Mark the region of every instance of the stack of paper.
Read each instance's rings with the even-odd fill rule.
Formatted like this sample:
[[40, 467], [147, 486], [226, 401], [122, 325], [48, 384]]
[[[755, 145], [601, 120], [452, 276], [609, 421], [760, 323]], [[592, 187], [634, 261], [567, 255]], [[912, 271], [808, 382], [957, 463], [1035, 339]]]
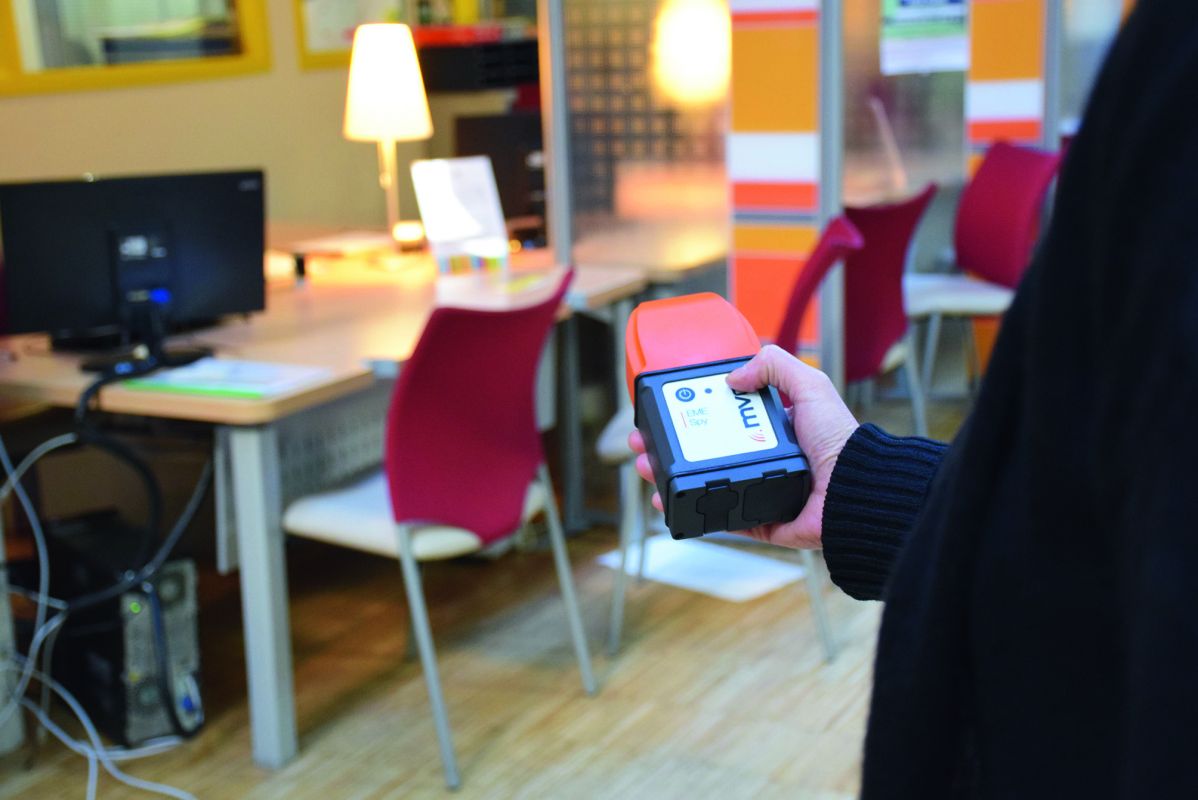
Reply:
[[209, 357], [183, 367], [161, 370], [146, 377], [128, 380], [123, 383], [125, 387], [142, 390], [225, 397], [255, 399], [281, 395], [325, 379], [331, 374], [327, 368], [213, 358]]

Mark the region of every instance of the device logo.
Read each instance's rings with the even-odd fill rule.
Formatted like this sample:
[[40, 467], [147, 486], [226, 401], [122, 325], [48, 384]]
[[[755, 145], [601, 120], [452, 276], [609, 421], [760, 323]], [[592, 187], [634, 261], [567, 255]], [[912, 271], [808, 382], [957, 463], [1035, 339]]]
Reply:
[[[760, 428], [760, 422], [758, 422], [756, 412], [752, 405], [752, 395], [737, 392], [734, 389], [733, 393], [737, 400], [738, 408], [743, 425], [746, 430]], [[763, 432], [763, 438], [757, 441], [765, 441]]]
[[767, 438], [766, 434], [764, 430], [759, 429], [747, 433], [748, 437], [754, 441], [760, 443], [766, 442]]
[[675, 391], [675, 394], [678, 400], [684, 402], [689, 402], [695, 398], [695, 394], [694, 390], [688, 387], [682, 387]]

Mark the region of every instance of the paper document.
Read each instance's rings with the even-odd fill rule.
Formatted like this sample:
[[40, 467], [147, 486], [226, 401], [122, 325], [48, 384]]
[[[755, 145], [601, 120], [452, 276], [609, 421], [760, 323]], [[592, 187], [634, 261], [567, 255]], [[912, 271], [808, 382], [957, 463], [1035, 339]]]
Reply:
[[411, 164], [411, 173], [426, 237], [441, 272], [450, 274], [480, 270], [507, 273], [509, 257], [507, 232], [491, 162], [487, 155], [446, 159], [417, 160]]
[[[804, 578], [805, 570], [797, 564], [778, 558], [759, 555], [697, 539], [673, 540], [668, 534], [649, 537], [646, 546], [646, 566], [644, 572], [645, 578], [733, 602], [744, 602], [755, 599]], [[640, 550], [636, 543], [629, 547], [625, 572], [632, 575], [637, 574], [637, 560]], [[601, 555], [598, 560], [603, 566], [619, 569], [619, 550]]]
[[174, 393], [250, 399], [266, 398], [283, 394], [326, 379], [331, 373], [327, 368], [213, 358], [208, 357], [183, 367], [161, 370], [148, 376], [125, 381], [122, 385], [133, 389]]

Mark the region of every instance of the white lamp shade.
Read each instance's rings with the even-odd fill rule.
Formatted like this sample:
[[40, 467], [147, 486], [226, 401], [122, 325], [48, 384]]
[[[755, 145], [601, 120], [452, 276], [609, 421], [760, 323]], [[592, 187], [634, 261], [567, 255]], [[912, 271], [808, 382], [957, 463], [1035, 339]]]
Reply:
[[402, 24], [364, 24], [356, 29], [353, 42], [344, 121], [344, 134], [347, 139], [361, 141], [410, 141], [430, 138], [433, 131], [427, 99], [413, 38], [409, 26]]

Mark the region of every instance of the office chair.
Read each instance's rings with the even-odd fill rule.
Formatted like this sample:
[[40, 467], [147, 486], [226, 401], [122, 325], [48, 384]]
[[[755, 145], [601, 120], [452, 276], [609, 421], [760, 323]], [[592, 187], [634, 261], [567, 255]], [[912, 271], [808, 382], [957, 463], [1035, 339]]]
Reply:
[[845, 382], [850, 384], [871, 380], [877, 375], [888, 373], [901, 366], [904, 370], [912, 407], [914, 431], [918, 435], [927, 436], [927, 427], [923, 388], [916, 362], [916, 348], [904, 306], [903, 277], [908, 254], [918, 225], [937, 191], [937, 186], [931, 182], [918, 194], [904, 201], [865, 207], [846, 207], [845, 216], [864, 237], [864, 247], [846, 254], [844, 272], [844, 332]]
[[455, 789], [460, 782], [417, 563], [469, 555], [513, 534], [521, 524], [541, 512], [545, 514], [571, 636], [585, 692], [592, 695], [596, 689], [558, 509], [535, 420], [534, 385], [539, 358], [572, 274], [568, 273], [549, 299], [525, 308], [502, 312], [444, 307], [434, 310], [410, 359], [403, 365], [387, 416], [383, 469], [347, 487], [302, 498], [288, 506], [282, 524], [291, 534], [399, 558], [415, 637], [432, 709], [447, 785]]
[[991, 145], [977, 171], [962, 194], [955, 221], [954, 234], [955, 260], [959, 273], [908, 273], [904, 278], [904, 301], [909, 319], [928, 319], [922, 382], [925, 391], [929, 391], [943, 317], [969, 318], [1001, 315], [1011, 303], [1017, 285], [1029, 261], [1039, 230], [1040, 214], [1047, 191], [1059, 167], [1061, 154], [1000, 142]]

